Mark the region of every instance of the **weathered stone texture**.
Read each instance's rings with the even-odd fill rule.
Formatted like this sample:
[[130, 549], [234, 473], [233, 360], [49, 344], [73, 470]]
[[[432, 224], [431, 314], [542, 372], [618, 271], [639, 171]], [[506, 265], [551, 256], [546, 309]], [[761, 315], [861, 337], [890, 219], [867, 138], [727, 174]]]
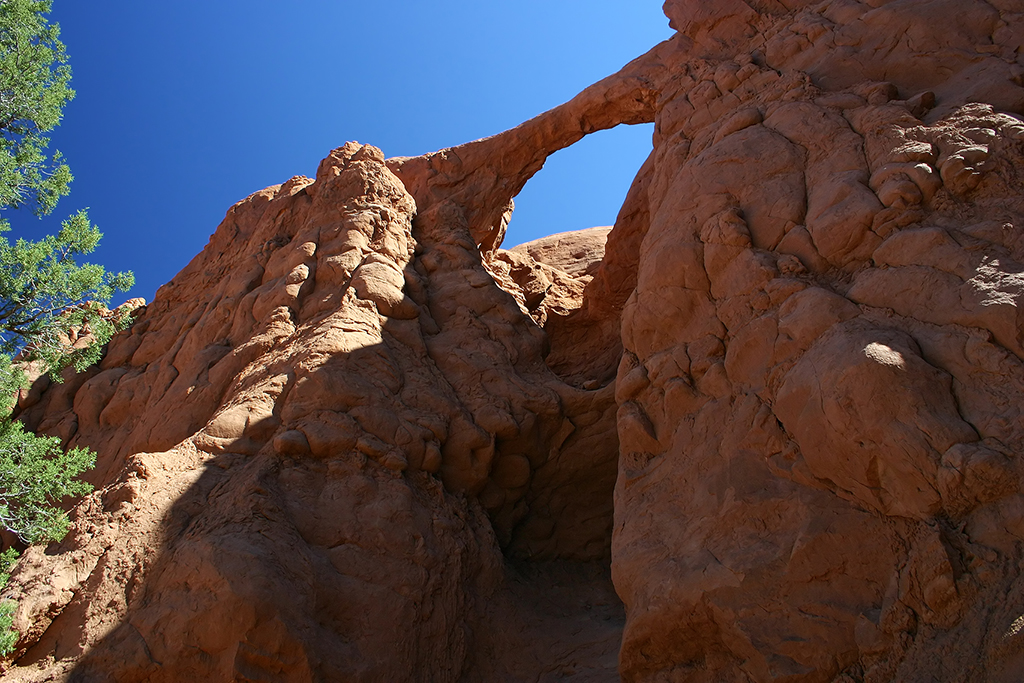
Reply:
[[[1024, 674], [1024, 490], [1024, 87], [1024, 4], [1018, 1], [830, 0], [811, 2], [669, 0], [664, 9], [679, 33], [574, 99], [506, 133], [421, 157], [388, 159], [374, 147], [349, 143], [322, 161], [316, 179], [294, 178], [233, 206], [207, 246], [111, 344], [99, 368], [22, 397], [26, 423], [100, 452], [95, 492], [74, 509], [74, 532], [60, 545], [30, 550], [11, 579], [22, 637], [9, 680], [552, 680], [853, 682], [1016, 681]], [[513, 198], [549, 155], [597, 129], [654, 121], [653, 151], [634, 181], [612, 231], [581, 231], [501, 250]]]

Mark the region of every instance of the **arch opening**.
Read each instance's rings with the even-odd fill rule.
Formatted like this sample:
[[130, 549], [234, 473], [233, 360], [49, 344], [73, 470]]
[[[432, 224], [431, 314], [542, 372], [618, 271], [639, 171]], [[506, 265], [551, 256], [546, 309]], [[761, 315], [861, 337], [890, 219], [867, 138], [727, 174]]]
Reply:
[[550, 155], [542, 169], [531, 178], [515, 198], [515, 207], [504, 238], [504, 248], [511, 249], [524, 243], [561, 233], [601, 226], [612, 226], [634, 177], [652, 150], [653, 123], [633, 125], [623, 125], [589, 134], [574, 144]]
[[653, 124], [625, 125], [587, 135], [582, 140], [550, 156], [544, 168], [534, 175], [515, 198], [515, 209], [506, 229], [504, 243], [515, 245], [492, 253], [488, 263], [498, 280], [518, 301], [521, 307], [547, 334], [550, 343], [547, 364], [562, 380], [575, 387], [592, 391], [612, 381], [622, 349], [618, 331], [620, 310], [635, 280], [636, 256], [646, 228], [645, 164], [652, 151]]

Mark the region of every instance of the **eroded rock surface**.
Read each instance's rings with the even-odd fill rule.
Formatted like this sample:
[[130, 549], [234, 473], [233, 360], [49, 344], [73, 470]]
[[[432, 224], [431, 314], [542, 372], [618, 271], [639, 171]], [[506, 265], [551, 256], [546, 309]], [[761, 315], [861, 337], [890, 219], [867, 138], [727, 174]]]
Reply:
[[[613, 389], [579, 390], [562, 383], [542, 361], [543, 332], [490, 277], [467, 230], [413, 232], [414, 200], [372, 147], [349, 143], [323, 161], [316, 179], [298, 178], [258, 193], [233, 207], [204, 252], [162, 290], [133, 327], [113, 341], [100, 367], [48, 390], [21, 414], [28, 422], [100, 451], [93, 478], [103, 488], [75, 509], [75, 529], [51, 558], [32, 548], [13, 584], [23, 592], [17, 624], [24, 636], [15, 676], [45, 678], [68, 673], [83, 680], [228, 680], [282, 675], [288, 680], [401, 680], [416, 672], [436, 681], [471, 678], [488, 643], [508, 637], [486, 633], [490, 624], [516, 624], [523, 601], [505, 599], [502, 587], [523, 584], [504, 557], [568, 562], [587, 585], [612, 596], [594, 626], [590, 648], [602, 656], [587, 666], [613, 669], [622, 614], [607, 577], [595, 579], [589, 562], [607, 567], [616, 458]], [[522, 658], [487, 663], [488, 671], [536, 672], [573, 662], [573, 647], [556, 653], [562, 635], [552, 634], [518, 651]], [[571, 472], [587, 469], [583, 487]], [[590, 641], [577, 622], [575, 640]]]
[[[653, 175], [647, 192], [650, 220], [640, 251], [636, 287], [623, 312], [624, 355], [617, 382], [621, 452], [612, 568], [628, 612], [620, 667], [626, 680], [967, 681], [1015, 680], [1024, 669], [1015, 620], [1021, 614], [1019, 490], [1023, 377], [1020, 314], [1022, 112], [1020, 3], [823, 2], [788, 10], [770, 3], [700, 3], [668, 2], [682, 60], [658, 98]], [[949, 11], [957, 27], [923, 18]]]
[[[1021, 459], [1024, 442], [1024, 120], [1024, 4], [1012, 1], [671, 2], [664, 7], [678, 34], [564, 105], [503, 134], [421, 157], [386, 159], [380, 149], [351, 143], [331, 153], [316, 174], [256, 193], [232, 208], [204, 251], [159, 293], [130, 329], [113, 340], [99, 368], [23, 397], [22, 420], [100, 453], [95, 492], [74, 509], [74, 531], [62, 544], [29, 550], [10, 583], [22, 636], [10, 680], [548, 680], [865, 682], [1016, 681], [1024, 674], [1024, 498]], [[500, 250], [514, 197], [550, 154], [601, 128], [654, 121], [655, 140], [610, 233], [559, 236], [511, 251]]]

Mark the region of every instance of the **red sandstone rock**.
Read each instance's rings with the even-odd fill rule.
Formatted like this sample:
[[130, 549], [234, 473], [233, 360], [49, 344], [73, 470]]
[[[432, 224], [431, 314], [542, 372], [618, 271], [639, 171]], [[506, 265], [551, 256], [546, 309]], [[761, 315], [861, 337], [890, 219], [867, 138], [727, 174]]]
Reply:
[[537, 261], [561, 270], [575, 277], [585, 278], [585, 282], [589, 282], [600, 265], [604, 256], [606, 242], [612, 227], [596, 227], [590, 229], [552, 235], [513, 247], [511, 251], [528, 255]]
[[[867, 682], [896, 681], [1014, 681], [1024, 675], [1024, 589], [1018, 568], [1024, 542], [1024, 322], [1022, 318], [1024, 191], [1024, 7], [1019, 2], [831, 1], [705, 3], [673, 0], [665, 8], [679, 34], [563, 105], [501, 135], [417, 158], [386, 159], [377, 148], [350, 143], [322, 161], [315, 180], [298, 177], [233, 206], [206, 248], [110, 346], [99, 368], [34, 394], [21, 416], [30, 425], [99, 451], [95, 492], [73, 509], [74, 531], [62, 544], [28, 550], [6, 593], [20, 601], [16, 624], [23, 634], [9, 680], [547, 680]], [[600, 258], [591, 232], [501, 251], [513, 197], [550, 154], [601, 127], [655, 121], [654, 151], [636, 178]], [[607, 582], [608, 561], [625, 620]]]

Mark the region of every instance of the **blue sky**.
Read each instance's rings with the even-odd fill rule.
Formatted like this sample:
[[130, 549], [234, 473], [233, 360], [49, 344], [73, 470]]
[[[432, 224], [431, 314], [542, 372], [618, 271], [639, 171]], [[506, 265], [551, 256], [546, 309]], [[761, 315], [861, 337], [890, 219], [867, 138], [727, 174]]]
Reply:
[[[78, 96], [68, 106], [50, 145], [66, 154], [76, 180], [49, 220], [39, 221], [28, 215], [12, 215], [13, 237], [35, 238], [58, 229], [60, 219], [85, 206], [105, 237], [91, 260], [114, 270], [134, 270], [138, 285], [127, 295], [152, 299], [156, 288], [174, 276], [204, 246], [229, 206], [253, 192], [300, 174], [313, 175], [321, 157], [350, 139], [375, 144], [388, 156], [418, 155], [506, 130], [566, 100], [672, 35], [658, 0], [381, 1], [329, 0], [181, 0], [172, 3], [119, 0], [55, 0], [51, 19], [61, 24]], [[612, 223], [633, 176], [650, 151], [650, 125], [599, 133], [554, 156], [520, 194], [505, 247], [551, 233]]]

